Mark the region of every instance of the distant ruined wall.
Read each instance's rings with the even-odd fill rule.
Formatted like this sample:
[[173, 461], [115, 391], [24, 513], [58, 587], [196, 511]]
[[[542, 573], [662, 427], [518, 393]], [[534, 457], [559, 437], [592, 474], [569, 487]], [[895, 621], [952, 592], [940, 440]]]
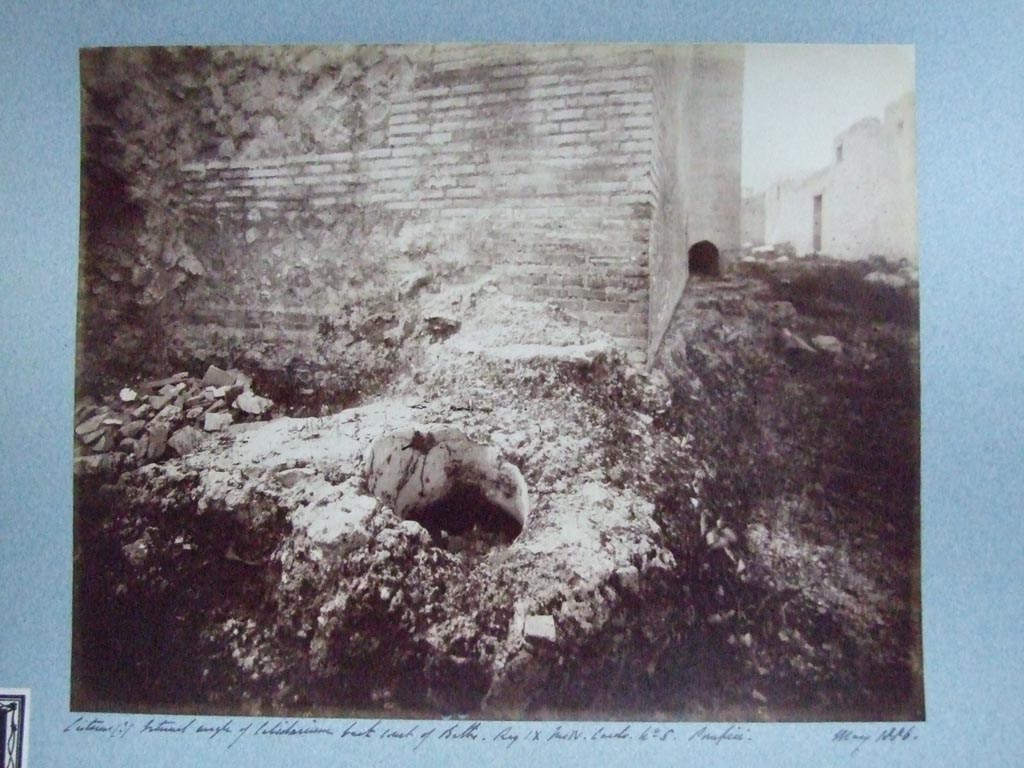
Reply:
[[853, 125], [833, 141], [833, 163], [808, 178], [780, 183], [768, 189], [766, 195], [766, 242], [775, 244], [789, 242], [802, 254], [814, 252], [814, 198], [821, 197], [821, 252], [837, 258], [854, 259], [878, 255], [917, 261], [917, 227], [915, 139], [916, 129], [914, 97], [909, 94], [887, 107], [884, 120], [868, 118]]
[[796, 181], [783, 181], [769, 188], [765, 194], [765, 243], [775, 245], [786, 243], [792, 244], [798, 253], [805, 254], [813, 252], [812, 236], [813, 232], [813, 197], [822, 193], [828, 184], [828, 169], [824, 169], [803, 179]]

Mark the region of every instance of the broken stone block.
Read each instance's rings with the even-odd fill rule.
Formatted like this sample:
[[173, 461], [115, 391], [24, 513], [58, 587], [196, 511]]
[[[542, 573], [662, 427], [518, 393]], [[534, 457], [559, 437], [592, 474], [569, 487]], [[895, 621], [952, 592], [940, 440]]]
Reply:
[[138, 444], [138, 441], [130, 437], [124, 437], [118, 445], [118, 449], [120, 452], [134, 455]]
[[262, 415], [273, 405], [272, 401], [254, 394], [249, 391], [245, 391], [234, 401], [234, 407], [247, 413], [254, 415]]
[[836, 337], [828, 335], [817, 335], [811, 338], [811, 344], [818, 349], [827, 353], [834, 355], [838, 355], [842, 353], [843, 349], [843, 345]]
[[162, 423], [155, 423], [148, 429], [148, 445], [146, 453], [146, 458], [152, 460], [156, 460], [162, 457], [165, 452], [169, 435], [169, 429], [167, 425]]
[[525, 618], [524, 627], [524, 637], [529, 640], [544, 640], [550, 642], [556, 642], [556, 628], [553, 616], [549, 615], [530, 615]]
[[195, 450], [203, 440], [203, 433], [199, 430], [191, 426], [185, 426], [174, 433], [168, 440], [167, 445], [179, 456], [183, 456]]
[[203, 429], [208, 432], [212, 432], [219, 431], [233, 423], [233, 416], [228, 412], [206, 412], [204, 419]]
[[96, 403], [89, 398], [87, 398], [76, 405], [74, 411], [74, 419], [76, 423], [80, 423], [95, 413], [96, 409]]
[[152, 408], [158, 411], [162, 409], [174, 399], [174, 395], [158, 395], [150, 397], [149, 403]]
[[234, 375], [214, 365], [210, 365], [200, 383], [201, 387], [229, 387], [234, 385], [235, 381]]
[[137, 440], [133, 450], [133, 456], [136, 461], [142, 461], [148, 453], [149, 442], [149, 438], [148, 434], [144, 434]]
[[307, 466], [302, 468], [294, 468], [281, 471], [276, 474], [277, 481], [288, 488], [292, 487], [301, 480], [309, 478], [316, 474], [316, 470]]
[[141, 434], [145, 427], [145, 421], [141, 420], [133, 420], [123, 425], [120, 430], [121, 436], [125, 438], [136, 438]]
[[106, 431], [103, 427], [98, 428], [100, 429], [96, 429], [87, 433], [79, 434], [79, 438], [85, 445], [93, 445], [97, 443]]
[[75, 476], [84, 476], [115, 471], [119, 467], [121, 457], [117, 454], [106, 453], [88, 456], [76, 457], [73, 462], [73, 471]]
[[208, 400], [216, 400], [225, 398], [232, 388], [232, 386], [225, 386], [215, 387], [211, 387], [204, 390], [204, 398]]
[[128, 403], [135, 402], [138, 397], [138, 393], [133, 389], [125, 387], [120, 390], [119, 395], [120, 402]]
[[181, 419], [182, 415], [182, 408], [176, 404], [168, 404], [157, 413], [153, 420], [170, 424], [174, 423]]
[[236, 369], [230, 369], [226, 372], [234, 377], [233, 385], [240, 387], [244, 390], [248, 390], [251, 389], [252, 379], [247, 375]]
[[162, 387], [169, 384], [174, 384], [178, 382], [183, 381], [188, 378], [188, 373], [184, 371], [176, 373], [171, 376], [162, 379], [149, 381], [142, 385], [142, 388], [152, 391], [158, 390]]
[[102, 424], [108, 413], [104, 410], [83, 422], [76, 427], [75, 433], [80, 436], [95, 432], [101, 428]]
[[204, 415], [205, 409], [201, 406], [196, 406], [190, 408], [185, 414], [185, 418], [190, 421], [194, 421]]
[[92, 446], [95, 451], [103, 453], [111, 451], [115, 446], [115, 434], [110, 430], [103, 430], [100, 438]]
[[130, 415], [135, 419], [139, 419], [149, 413], [152, 407], [147, 403], [143, 403], [133, 410]]
[[159, 393], [161, 395], [176, 396], [185, 389], [185, 384], [180, 382], [175, 384], [167, 384], [160, 388]]

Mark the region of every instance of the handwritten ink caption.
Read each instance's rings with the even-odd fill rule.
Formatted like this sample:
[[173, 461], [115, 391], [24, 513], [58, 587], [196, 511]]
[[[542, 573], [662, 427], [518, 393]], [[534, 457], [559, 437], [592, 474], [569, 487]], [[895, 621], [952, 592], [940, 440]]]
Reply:
[[682, 742], [695, 746], [717, 747], [753, 741], [750, 729], [740, 725], [679, 727], [664, 724], [562, 725], [517, 724], [513, 725], [464, 721], [441, 725], [431, 723], [387, 724], [383, 721], [352, 721], [343, 725], [312, 720], [268, 720], [240, 721], [235, 719], [219, 720], [156, 717], [140, 720], [79, 716], [63, 728], [64, 734], [121, 740], [127, 738], [180, 737], [220, 742], [228, 750], [241, 740], [261, 737], [406, 742], [415, 751], [430, 742], [453, 744], [487, 743], [507, 749], [530, 744], [604, 743], [627, 742], [650, 743]]
[[918, 740], [918, 733], [915, 726], [888, 726], [875, 731], [868, 729], [843, 728], [835, 732], [831, 740], [833, 744], [838, 744], [849, 746], [851, 756], [857, 755], [861, 750], [870, 745], [881, 747], [893, 747], [910, 743]]

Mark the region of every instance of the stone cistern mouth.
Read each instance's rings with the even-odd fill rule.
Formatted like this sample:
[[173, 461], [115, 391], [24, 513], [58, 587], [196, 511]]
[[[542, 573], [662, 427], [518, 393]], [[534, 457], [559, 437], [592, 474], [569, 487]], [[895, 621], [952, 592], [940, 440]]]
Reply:
[[450, 426], [408, 426], [380, 437], [370, 446], [365, 458], [367, 485], [372, 494], [391, 507], [399, 517], [419, 523], [429, 532], [434, 543], [452, 551], [485, 550], [495, 545], [511, 543], [522, 531], [529, 516], [529, 500], [525, 480], [517, 467], [502, 458], [497, 449], [473, 441], [460, 431]]

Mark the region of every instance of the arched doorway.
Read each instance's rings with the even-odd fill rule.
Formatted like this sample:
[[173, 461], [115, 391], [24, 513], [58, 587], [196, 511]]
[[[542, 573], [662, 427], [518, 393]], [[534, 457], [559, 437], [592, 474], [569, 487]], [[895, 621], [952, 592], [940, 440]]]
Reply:
[[692, 245], [688, 252], [688, 267], [690, 275], [717, 276], [721, 274], [720, 256], [718, 248], [711, 242], [707, 240], [702, 240]]

